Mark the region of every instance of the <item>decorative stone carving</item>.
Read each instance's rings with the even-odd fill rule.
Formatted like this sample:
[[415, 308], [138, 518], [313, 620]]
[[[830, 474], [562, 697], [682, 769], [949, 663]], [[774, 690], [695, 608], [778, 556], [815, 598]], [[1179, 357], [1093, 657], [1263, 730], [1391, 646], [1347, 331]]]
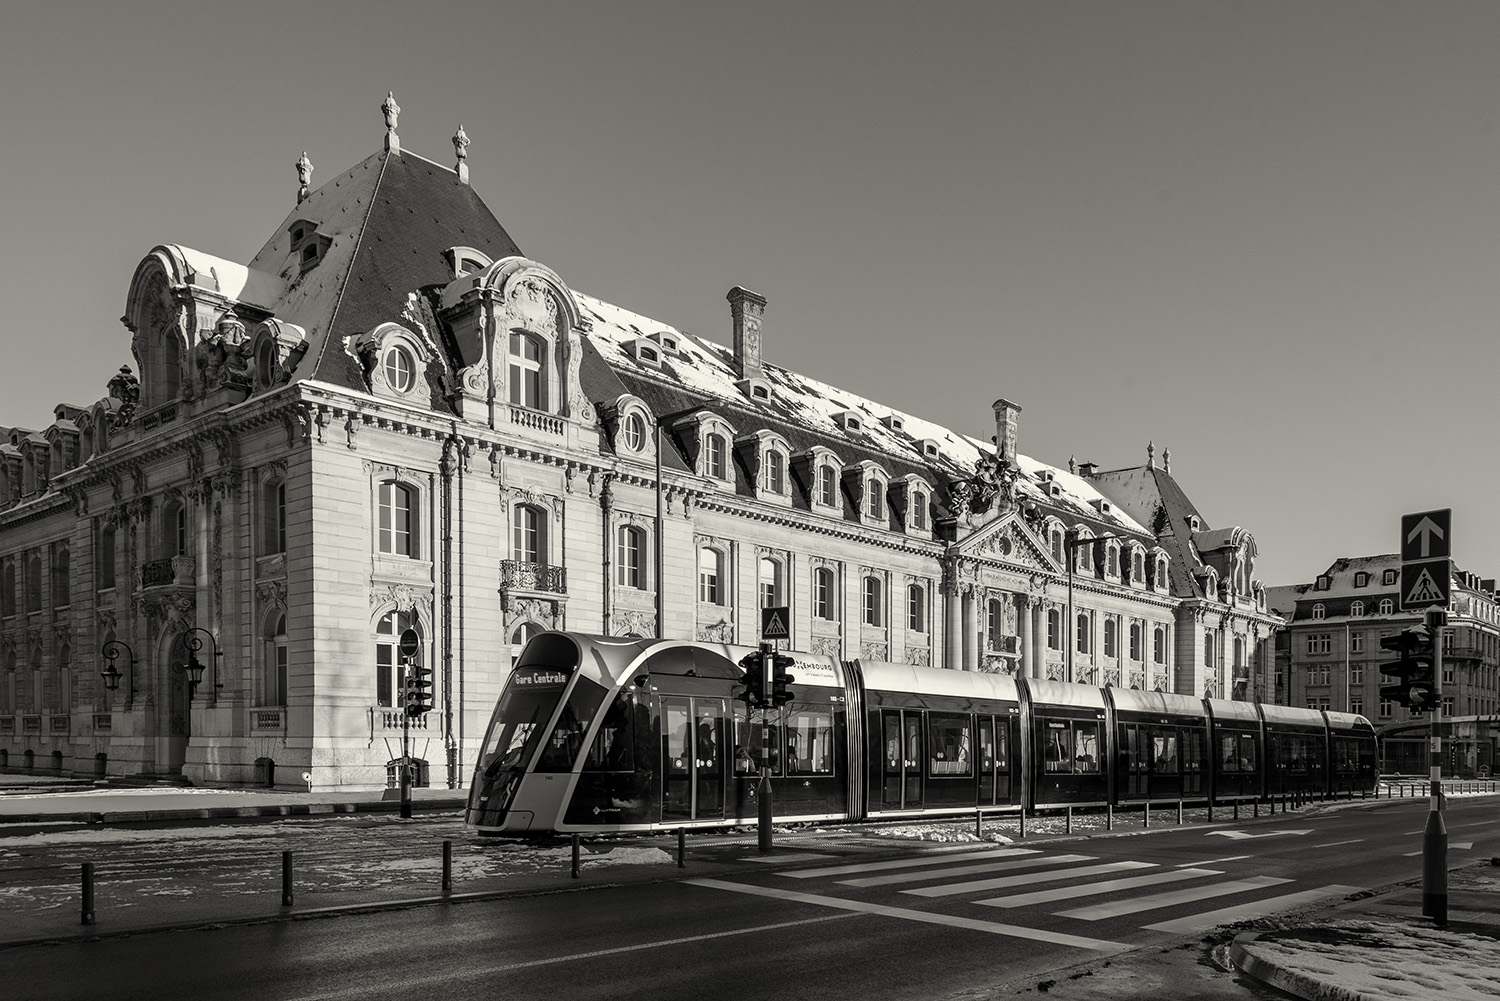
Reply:
[[263, 580], [256, 583], [256, 595], [258, 600], [263, 607], [270, 606], [286, 609], [287, 605], [287, 585], [285, 580]]
[[811, 646], [811, 652], [819, 656], [836, 657], [840, 656], [841, 650], [841, 640], [836, 634], [827, 636], [813, 636]]
[[861, 643], [861, 658], [865, 660], [878, 661], [888, 661], [889, 648], [887, 643]]
[[429, 618], [433, 598], [430, 589], [420, 588], [405, 584], [377, 584], [371, 588], [370, 601], [372, 609], [388, 603], [394, 604], [396, 610], [406, 612], [419, 611], [422, 618]]
[[610, 635], [652, 637], [655, 633], [655, 616], [653, 612], [636, 609], [616, 610], [613, 615]]
[[310, 177], [314, 168], [307, 155], [307, 151], [303, 151], [299, 159], [294, 165], [298, 175], [299, 183], [297, 201], [299, 205], [310, 195]]
[[717, 622], [706, 624], [700, 621], [697, 628], [697, 639], [702, 642], [733, 643], [733, 624], [727, 618]]
[[120, 407], [110, 415], [109, 430], [117, 430], [129, 425], [139, 405], [140, 397], [140, 384], [138, 379], [132, 372], [129, 366], [125, 364], [107, 384], [109, 396], [121, 402]]
[[921, 647], [907, 646], [905, 653], [905, 663], [915, 666], [930, 666], [931, 662], [931, 655], [930, 650], [926, 647]]
[[508, 634], [523, 622], [534, 622], [548, 629], [561, 628], [558, 604], [554, 602], [535, 598], [509, 600], [506, 605]]
[[189, 591], [158, 597], [142, 597], [140, 603], [151, 625], [164, 627], [173, 622], [186, 622], [194, 611], [196, 604], [195, 596]]

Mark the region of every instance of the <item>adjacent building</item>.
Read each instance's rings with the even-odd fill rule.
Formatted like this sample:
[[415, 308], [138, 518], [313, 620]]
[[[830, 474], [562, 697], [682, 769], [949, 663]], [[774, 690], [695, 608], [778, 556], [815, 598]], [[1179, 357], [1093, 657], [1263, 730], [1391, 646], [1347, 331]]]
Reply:
[[[1269, 608], [1285, 617], [1287, 627], [1278, 634], [1274, 689], [1276, 703], [1358, 713], [1369, 718], [1383, 738], [1383, 769], [1388, 772], [1426, 774], [1429, 715], [1381, 698], [1378, 689], [1397, 680], [1382, 674], [1380, 664], [1396, 657], [1381, 647], [1380, 640], [1408, 628], [1422, 628], [1422, 614], [1400, 611], [1400, 556], [1390, 555], [1339, 558], [1312, 582], [1268, 589]], [[1471, 777], [1491, 774], [1500, 730], [1500, 612], [1494, 579], [1484, 579], [1453, 566], [1448, 625], [1443, 629], [1441, 686], [1445, 741], [1445, 774]]]
[[451, 167], [402, 149], [395, 101], [387, 99], [385, 141], [376, 153], [314, 188], [307, 154], [297, 162], [297, 196], [260, 251], [244, 264], [180, 245], [152, 248], [127, 283], [124, 317], [134, 359], [91, 404], [58, 406], [43, 428], [0, 427], [0, 766], [222, 782], [369, 788], [394, 782], [402, 744], [398, 639], [410, 628], [435, 679], [434, 710], [410, 723], [424, 783], [462, 785], [512, 658], [532, 633], [549, 628], [754, 644], [763, 606], [788, 606], [795, 649], [827, 655], [1250, 699], [1266, 696], [1277, 617], [1268, 611], [1249, 531], [1211, 528], [1149, 446], [1145, 465], [1109, 471], [1070, 462], [1062, 469], [1021, 454], [1021, 406], [1006, 399], [975, 402], [995, 435], [977, 439], [774, 365], [775, 328], [765, 295], [732, 287], [722, 331], [693, 334], [577, 291], [545, 263], [528, 258], [472, 187], [461, 129]]

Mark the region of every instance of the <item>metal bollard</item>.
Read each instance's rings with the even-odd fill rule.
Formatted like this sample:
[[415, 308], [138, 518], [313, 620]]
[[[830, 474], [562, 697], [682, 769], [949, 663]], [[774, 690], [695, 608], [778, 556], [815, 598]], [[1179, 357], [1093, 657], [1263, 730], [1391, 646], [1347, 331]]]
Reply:
[[1026, 836], [1026, 811], [1023, 805], [1020, 811], [1019, 833], [1018, 837], [1023, 840]]
[[444, 893], [450, 892], [452, 885], [452, 855], [451, 850], [452, 846], [451, 839], [442, 841], [442, 877], [441, 888]]
[[1113, 827], [1113, 821], [1112, 804], [1106, 803], [1106, 831], [1112, 831]]
[[678, 845], [677, 857], [678, 868], [685, 868], [685, 856], [686, 852], [685, 843], [685, 827], [679, 827], [677, 831], [677, 839]]
[[1071, 834], [1072, 830], [1072, 806], [1067, 806], [1065, 814], [1065, 834]]
[[293, 906], [294, 900], [292, 884], [293, 874], [293, 851], [287, 850], [282, 853], [282, 906]]
[[580, 834], [574, 833], [571, 838], [572, 858], [571, 878], [576, 879], [580, 878]]
[[1259, 800], [1257, 799], [1253, 801], [1253, 818], [1258, 819], [1259, 815]]
[[1213, 818], [1213, 804], [1211, 800], [1207, 804], [1207, 821], [1212, 824]]
[[1177, 823], [1180, 827], [1183, 823], [1183, 802], [1180, 798], [1177, 802]]
[[1232, 819], [1236, 821], [1239, 819], [1239, 801], [1235, 800], [1233, 803], [1233, 810]]
[[976, 837], [982, 839], [983, 837], [983, 816], [982, 807], [976, 806], [975, 831]]
[[1150, 802], [1148, 799], [1144, 805], [1144, 828], [1149, 829], [1150, 827]]
[[81, 925], [91, 925], [95, 923], [94, 887], [93, 882], [94, 864], [86, 861], [82, 866], [82, 892]]

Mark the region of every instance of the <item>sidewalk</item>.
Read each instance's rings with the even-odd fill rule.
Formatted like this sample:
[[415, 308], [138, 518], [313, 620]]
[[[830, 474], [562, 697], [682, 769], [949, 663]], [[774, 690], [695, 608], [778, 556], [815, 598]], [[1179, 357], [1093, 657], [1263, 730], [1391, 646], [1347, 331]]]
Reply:
[[[416, 789], [411, 821], [394, 817], [400, 806], [377, 792], [335, 794], [153, 787], [98, 789], [0, 796], [0, 947], [219, 924], [275, 921], [629, 883], [723, 874], [758, 867], [755, 832], [692, 833], [682, 869], [673, 834], [581, 845], [578, 878], [573, 877], [571, 847], [565, 838], [534, 845], [479, 841], [462, 827], [463, 790]], [[1441, 997], [1446, 1001], [1500, 997], [1500, 867], [1483, 863], [1449, 871], [1447, 927], [1440, 930], [1421, 914], [1421, 881], [1411, 881], [1274, 920], [1259, 920], [1235, 937], [1228, 956], [1241, 972], [1308, 1001], [1357, 1001]], [[131, 892], [131, 879], [116, 872], [96, 885], [95, 924], [82, 925], [79, 867], [71, 867], [62, 886], [54, 865], [45, 903], [27, 895], [48, 873], [7, 863], [22, 856], [15, 848], [39, 837], [49, 844], [111, 825], [164, 852], [175, 881], [171, 891]], [[280, 873], [264, 860], [276, 858], [265, 850], [289, 843], [280, 829], [290, 820], [332, 814], [371, 828], [323, 835], [330, 842], [361, 833], [379, 848], [337, 848], [340, 861], [360, 870], [399, 865], [400, 881], [310, 879], [334, 854], [298, 851], [314, 863], [298, 873], [292, 905], [282, 905]], [[851, 855], [910, 846], [845, 828], [776, 830], [777, 862], [796, 866], [799, 855]], [[210, 842], [224, 821], [266, 818], [257, 871], [248, 876], [195, 849]], [[441, 861], [431, 849], [438, 838], [452, 839], [452, 893], [441, 890]], [[1026, 843], [1109, 835], [1102, 832], [1063, 835], [1037, 831]], [[380, 859], [388, 842], [410, 851], [400, 859]], [[173, 836], [139, 827], [180, 826]]]

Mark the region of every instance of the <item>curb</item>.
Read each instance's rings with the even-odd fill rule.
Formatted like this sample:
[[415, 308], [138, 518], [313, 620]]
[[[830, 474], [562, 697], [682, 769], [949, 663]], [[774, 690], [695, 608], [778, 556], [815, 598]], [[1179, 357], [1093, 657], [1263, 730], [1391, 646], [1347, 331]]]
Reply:
[[1260, 937], [1261, 932], [1242, 932], [1236, 936], [1229, 950], [1230, 961], [1239, 972], [1253, 979], [1304, 1001], [1359, 1001], [1364, 995], [1287, 970], [1245, 952], [1244, 946], [1252, 943]]

